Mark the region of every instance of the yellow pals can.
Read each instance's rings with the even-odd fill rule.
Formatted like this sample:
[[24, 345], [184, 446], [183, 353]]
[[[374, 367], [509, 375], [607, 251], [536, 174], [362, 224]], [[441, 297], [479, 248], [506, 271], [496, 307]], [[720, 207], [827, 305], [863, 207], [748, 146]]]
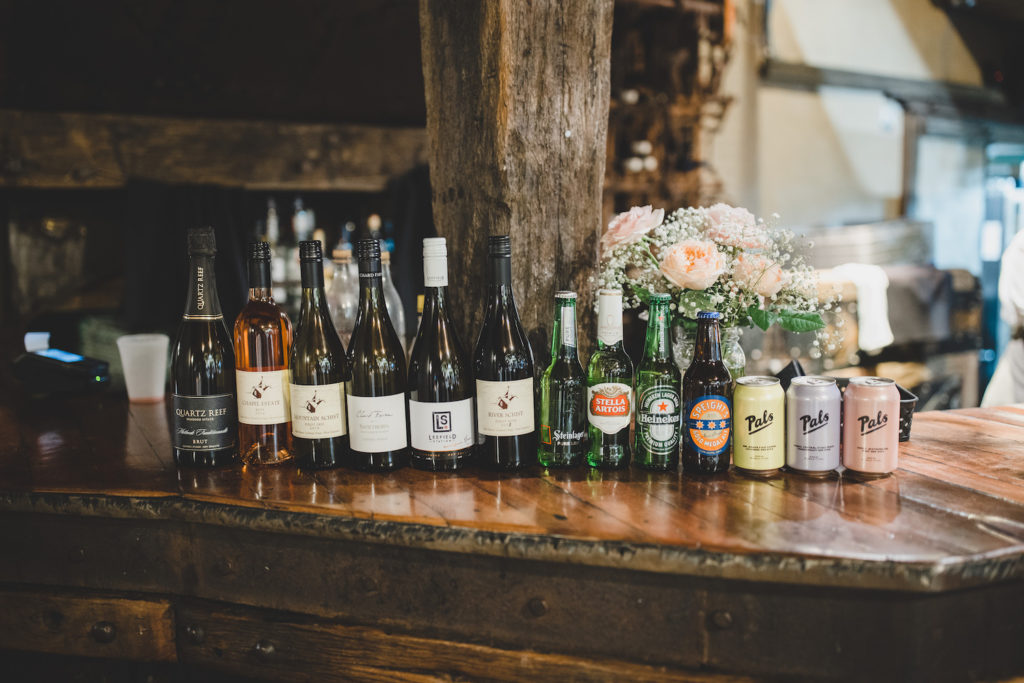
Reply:
[[776, 473], [785, 463], [785, 395], [778, 378], [765, 376], [745, 376], [737, 379], [733, 399], [734, 428], [733, 433], [733, 464], [740, 472], [756, 476], [768, 476]]

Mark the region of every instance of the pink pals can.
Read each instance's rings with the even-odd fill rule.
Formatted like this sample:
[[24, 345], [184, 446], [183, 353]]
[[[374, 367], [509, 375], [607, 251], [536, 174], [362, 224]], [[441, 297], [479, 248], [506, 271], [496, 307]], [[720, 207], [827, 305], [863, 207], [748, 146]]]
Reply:
[[843, 399], [843, 465], [854, 472], [865, 476], [884, 476], [896, 470], [898, 466], [899, 422], [899, 392], [893, 379], [877, 377], [857, 377], [850, 380]]

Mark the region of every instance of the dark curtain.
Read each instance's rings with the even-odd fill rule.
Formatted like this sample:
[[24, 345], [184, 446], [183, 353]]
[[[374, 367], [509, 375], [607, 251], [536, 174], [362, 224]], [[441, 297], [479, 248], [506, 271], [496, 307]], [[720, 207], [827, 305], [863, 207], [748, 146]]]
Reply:
[[144, 182], [133, 182], [126, 186], [124, 203], [126, 232], [125, 247], [125, 294], [121, 321], [132, 331], [165, 331], [173, 336], [184, 307], [187, 291], [187, 229], [207, 225], [214, 227], [217, 243], [216, 270], [217, 288], [226, 324], [230, 330], [247, 297], [246, 273], [244, 263], [245, 245], [249, 238], [255, 209], [243, 190], [203, 186], [174, 186]]
[[417, 320], [416, 299], [423, 291], [422, 238], [437, 236], [432, 214], [431, 195], [428, 166], [420, 166], [389, 182], [387, 191], [388, 201], [394, 229], [395, 250], [392, 256], [392, 272], [395, 285], [402, 299], [409, 337], [413, 336]]

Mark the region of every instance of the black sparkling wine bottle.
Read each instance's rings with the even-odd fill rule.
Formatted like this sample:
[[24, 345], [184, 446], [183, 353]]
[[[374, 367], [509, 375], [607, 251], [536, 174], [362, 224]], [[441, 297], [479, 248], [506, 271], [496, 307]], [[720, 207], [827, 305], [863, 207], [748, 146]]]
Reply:
[[346, 384], [352, 376], [344, 348], [331, 319], [325, 294], [321, 247], [320, 241], [300, 241], [299, 249], [302, 291], [301, 305], [290, 358], [291, 380], [290, 389], [293, 449], [297, 465], [305, 469], [327, 469], [342, 465], [350, 453], [346, 417]]
[[185, 310], [173, 344], [171, 356], [171, 375], [173, 398], [172, 448], [175, 461], [180, 466], [221, 466], [233, 464], [238, 456], [235, 380], [235, 364], [231, 339], [224, 321], [217, 292], [214, 265], [216, 247], [213, 228], [191, 229], [188, 234], [189, 269], [189, 287]]
[[501, 470], [516, 470], [535, 463], [538, 444], [536, 430], [534, 396], [534, 357], [528, 338], [519, 318], [511, 286], [511, 251], [509, 235], [489, 236], [488, 244], [490, 267], [487, 308], [484, 321], [474, 353], [473, 366], [476, 391], [477, 435], [477, 462], [484, 467]]
[[349, 350], [349, 357], [352, 367], [352, 378], [348, 386], [347, 402], [352, 465], [358, 469], [373, 471], [386, 471], [401, 467], [408, 463], [407, 380], [406, 360], [403, 347], [389, 317], [384, 297], [379, 239], [361, 239], [357, 245], [360, 291], [359, 307]]
[[417, 468], [437, 471], [461, 469], [471, 457], [475, 438], [473, 415], [473, 385], [468, 357], [459, 340], [449, 314], [446, 245], [445, 238], [427, 238], [423, 240], [425, 298], [422, 318], [410, 357], [409, 371], [410, 413], [412, 465]]

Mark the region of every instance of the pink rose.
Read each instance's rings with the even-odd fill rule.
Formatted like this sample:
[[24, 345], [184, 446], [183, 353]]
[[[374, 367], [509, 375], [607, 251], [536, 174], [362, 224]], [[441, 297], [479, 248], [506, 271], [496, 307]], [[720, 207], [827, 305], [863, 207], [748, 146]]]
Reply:
[[618, 246], [637, 242], [643, 236], [662, 223], [664, 215], [664, 209], [652, 210], [651, 205], [640, 207], [633, 207], [629, 211], [618, 214], [609, 224], [607, 230], [601, 239], [602, 253], [606, 257]]
[[733, 273], [733, 278], [740, 287], [766, 298], [773, 296], [781, 290], [786, 281], [786, 277], [780, 266], [770, 258], [757, 254], [740, 254], [737, 258], [737, 264]]
[[764, 248], [767, 244], [767, 236], [762, 228], [758, 225], [754, 215], [744, 208], [738, 207], [732, 207], [723, 203], [718, 203], [707, 209], [707, 226], [705, 232], [709, 238], [721, 244], [737, 248], [751, 249]]
[[702, 290], [712, 285], [725, 270], [727, 264], [725, 255], [719, 251], [713, 242], [690, 239], [675, 244], [663, 251], [660, 270], [667, 280], [678, 287], [695, 290]]

